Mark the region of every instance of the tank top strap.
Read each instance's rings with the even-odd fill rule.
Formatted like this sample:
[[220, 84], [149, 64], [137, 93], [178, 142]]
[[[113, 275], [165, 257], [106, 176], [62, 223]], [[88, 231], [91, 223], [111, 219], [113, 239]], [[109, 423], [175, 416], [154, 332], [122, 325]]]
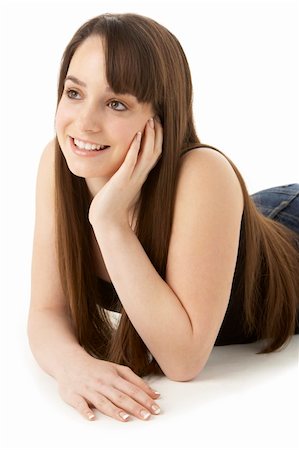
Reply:
[[222, 154], [223, 154], [220, 150], [210, 145], [201, 143], [202, 144], [196, 143], [198, 144], [193, 144], [189, 147], [186, 149], [182, 150], [180, 156], [182, 156], [189, 151], [198, 148], [205, 147], [210, 148]]

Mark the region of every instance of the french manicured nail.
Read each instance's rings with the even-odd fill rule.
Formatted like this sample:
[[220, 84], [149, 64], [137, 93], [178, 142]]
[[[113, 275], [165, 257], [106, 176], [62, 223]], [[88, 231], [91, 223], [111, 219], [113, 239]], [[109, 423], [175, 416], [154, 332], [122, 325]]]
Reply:
[[89, 420], [91, 420], [95, 418], [95, 415], [92, 413], [87, 413], [87, 416]]
[[159, 395], [160, 397], [160, 393], [158, 391], [154, 391], [152, 392], [156, 395]]
[[151, 414], [147, 411], [143, 410], [140, 412], [140, 416], [144, 419], [147, 419]]
[[138, 131], [136, 137], [136, 141], [139, 145], [141, 141], [141, 133], [142, 132]]
[[153, 406], [152, 404], [152, 410], [153, 410], [155, 414], [159, 414], [160, 412], [160, 407], [159, 406], [154, 404]]
[[153, 118], [150, 118], [149, 121], [149, 123], [152, 129], [153, 128], [154, 130], [154, 122]]
[[120, 415], [122, 419], [126, 420], [130, 417], [129, 414], [128, 414], [124, 412], [120, 412], [119, 415]]

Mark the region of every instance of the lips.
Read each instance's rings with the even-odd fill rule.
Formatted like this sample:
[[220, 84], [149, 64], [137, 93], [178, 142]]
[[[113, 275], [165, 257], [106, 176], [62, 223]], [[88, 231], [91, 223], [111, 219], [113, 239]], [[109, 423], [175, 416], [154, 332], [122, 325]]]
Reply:
[[106, 145], [104, 144], [103, 144], [96, 142], [91, 141], [83, 139], [79, 137], [73, 136], [69, 136], [72, 137], [74, 139], [75, 139], [87, 144], [102, 145]]
[[[75, 139], [70, 136], [69, 135], [69, 140], [71, 148], [71, 149], [76, 155], [84, 157], [96, 157], [97, 155], [101, 155], [107, 153], [110, 148], [110, 146], [106, 146], [103, 148], [96, 149], [88, 148], [90, 149], [81, 148], [75, 144], [74, 140]], [[94, 146], [99, 144], [93, 144]], [[90, 142], [87, 143], [90, 144]]]
[[78, 148], [86, 150], [104, 150], [104, 149], [109, 147], [109, 145], [82, 140], [82, 139], [74, 137], [69, 137], [73, 140], [74, 146], [75, 144]]

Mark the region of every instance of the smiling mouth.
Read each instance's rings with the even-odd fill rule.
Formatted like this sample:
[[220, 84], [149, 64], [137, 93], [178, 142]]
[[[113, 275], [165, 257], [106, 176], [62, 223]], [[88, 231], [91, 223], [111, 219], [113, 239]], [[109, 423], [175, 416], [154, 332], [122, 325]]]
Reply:
[[96, 152], [104, 150], [110, 147], [111, 146], [100, 144], [93, 144], [81, 141], [79, 139], [73, 138], [72, 137], [73, 143], [78, 149], [86, 151]]

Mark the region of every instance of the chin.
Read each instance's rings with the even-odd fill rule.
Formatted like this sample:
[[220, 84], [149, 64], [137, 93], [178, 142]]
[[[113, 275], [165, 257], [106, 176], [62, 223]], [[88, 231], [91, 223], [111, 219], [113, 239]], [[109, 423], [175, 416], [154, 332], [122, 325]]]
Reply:
[[88, 161], [71, 161], [67, 158], [66, 157], [66, 161], [69, 171], [76, 176], [84, 178], [111, 178], [112, 176], [115, 172], [103, 167], [94, 167], [94, 164], [92, 164]]
[[68, 167], [71, 172], [75, 175], [79, 177], [86, 178], [106, 178], [110, 174], [103, 170], [102, 171], [97, 168], [97, 170], [94, 169], [96, 168], [89, 167], [85, 167], [84, 168], [82, 164], [68, 164]]

